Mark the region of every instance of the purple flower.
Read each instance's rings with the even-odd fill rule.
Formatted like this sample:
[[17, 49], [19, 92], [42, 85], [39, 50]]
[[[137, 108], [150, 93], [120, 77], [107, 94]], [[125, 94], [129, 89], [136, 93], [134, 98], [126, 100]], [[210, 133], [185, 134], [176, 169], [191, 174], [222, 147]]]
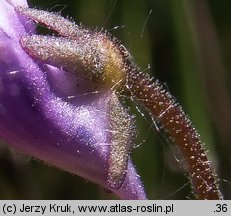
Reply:
[[[19, 42], [21, 36], [35, 32], [34, 25], [24, 17], [15, 12], [14, 7], [19, 6], [27, 6], [26, 0], [2, 0], [0, 4], [0, 103], [0, 138], [6, 141], [10, 145], [21, 151], [62, 169], [81, 176], [95, 182], [108, 189], [107, 179], [111, 141], [110, 131], [109, 104], [109, 100], [117, 100], [112, 90], [94, 91], [94, 85], [90, 82], [78, 77], [65, 72], [55, 67], [32, 58], [23, 50]], [[146, 198], [142, 184], [130, 159], [129, 158], [126, 177], [121, 187], [112, 191], [123, 199], [144, 199]]]

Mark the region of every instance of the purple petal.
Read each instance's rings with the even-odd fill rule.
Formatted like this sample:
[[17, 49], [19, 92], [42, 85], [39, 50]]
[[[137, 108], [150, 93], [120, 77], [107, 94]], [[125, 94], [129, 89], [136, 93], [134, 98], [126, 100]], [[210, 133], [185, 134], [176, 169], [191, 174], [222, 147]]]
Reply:
[[[3, 0], [0, 4], [0, 50], [1, 54], [0, 59], [0, 137], [5, 140], [12, 146], [27, 154], [33, 156], [62, 169], [86, 178], [97, 183], [106, 188], [108, 188], [106, 181], [107, 176], [109, 151], [110, 151], [109, 120], [109, 101], [113, 94], [111, 91], [98, 92], [92, 93], [94, 86], [80, 78], [71, 76], [52, 66], [39, 63], [34, 60], [23, 51], [19, 43], [19, 37], [29, 32], [33, 32], [35, 27], [24, 18], [16, 13], [13, 6], [21, 5], [26, 7], [26, 1], [20, 0], [15, 0], [7, 1]], [[127, 174], [125, 181], [120, 189], [113, 192], [123, 199], [146, 199], [142, 184], [131, 161], [129, 159]], [[73, 98], [67, 97], [74, 94]], [[80, 86], [76, 87], [77, 82]]]

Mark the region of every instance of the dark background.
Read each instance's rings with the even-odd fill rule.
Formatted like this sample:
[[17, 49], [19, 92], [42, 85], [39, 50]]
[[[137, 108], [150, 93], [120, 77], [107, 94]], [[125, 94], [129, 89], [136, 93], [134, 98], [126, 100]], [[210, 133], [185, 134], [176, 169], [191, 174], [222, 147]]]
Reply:
[[[209, 156], [219, 176], [219, 182], [225, 199], [231, 199], [231, 87], [230, 83], [231, 59], [231, 17], [230, 13], [231, 7], [231, 1], [211, 0], [126, 0], [122, 1], [108, 0], [72, 0], [68, 1], [56, 0], [30, 0], [29, 6], [52, 11], [62, 11], [62, 15], [71, 17], [77, 22], [95, 29], [106, 29], [119, 39], [129, 50], [142, 70], [151, 74], [164, 83], [171, 93], [175, 96], [186, 112], [201, 135], [206, 147], [209, 151]], [[114, 198], [98, 186], [79, 177], [66, 173], [37, 161], [24, 156], [7, 147], [7, 144], [0, 143], [0, 199], [101, 199]], [[193, 196], [188, 179], [182, 168], [181, 161], [174, 146], [167, 142], [162, 133], [157, 131], [150, 119], [142, 117], [136, 110], [134, 105], [134, 111], [137, 116], [137, 123], [139, 134], [136, 144], [137, 148], [133, 149], [132, 157], [145, 186], [149, 199], [192, 199]]]

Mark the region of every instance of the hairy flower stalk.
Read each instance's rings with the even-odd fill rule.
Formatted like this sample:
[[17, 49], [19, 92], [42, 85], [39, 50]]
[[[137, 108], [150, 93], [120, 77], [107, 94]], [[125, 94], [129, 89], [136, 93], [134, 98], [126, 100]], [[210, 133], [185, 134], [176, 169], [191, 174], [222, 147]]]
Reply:
[[[0, 115], [0, 137], [10, 145], [23, 152], [57, 167], [90, 180], [113, 192], [122, 199], [146, 199], [143, 186], [129, 156], [132, 144], [124, 148], [120, 145], [124, 142], [134, 141], [134, 127], [133, 118], [121, 103], [114, 91], [109, 88], [98, 88], [102, 85], [73, 73], [66, 73], [63, 66], [57, 67], [46, 62], [42, 59], [35, 59], [32, 55], [28, 55], [22, 48], [22, 38], [28, 35], [35, 35], [34, 26], [26, 17], [17, 13], [14, 9], [20, 7], [28, 8], [26, 0], [2, 0], [0, 4]], [[116, 148], [127, 154], [121, 158], [123, 162], [113, 159], [113, 151], [117, 152]], [[84, 74], [91, 69], [82, 67], [80, 63], [78, 68], [79, 74]], [[116, 118], [120, 115], [126, 119], [126, 122], [116, 125]], [[117, 175], [116, 167], [122, 167], [124, 172]], [[99, 76], [92, 76], [97, 80]]]
[[211, 167], [211, 163], [207, 157], [201, 141], [197, 132], [184, 112], [179, 104], [175, 100], [168, 91], [166, 91], [162, 85], [157, 81], [153, 81], [149, 76], [138, 71], [136, 67], [131, 67], [130, 65], [127, 81], [127, 87], [136, 100], [145, 106], [154, 121], [164, 129], [171, 141], [177, 145], [183, 157], [186, 164], [186, 170], [191, 181], [195, 195], [197, 199], [223, 199], [217, 183], [217, 178]]

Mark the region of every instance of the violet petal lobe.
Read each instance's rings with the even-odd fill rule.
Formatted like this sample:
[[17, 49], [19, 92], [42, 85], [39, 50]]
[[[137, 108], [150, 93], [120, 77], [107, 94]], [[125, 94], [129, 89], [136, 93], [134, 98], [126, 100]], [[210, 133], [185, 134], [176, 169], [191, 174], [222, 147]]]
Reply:
[[[30, 33], [31, 35], [34, 31], [34, 25], [14, 11], [14, 7], [27, 5], [26, 0], [3, 0], [0, 4], [0, 87], [0, 138], [4, 140], [10, 145], [27, 154], [42, 160], [57, 167], [88, 179], [99, 184], [104, 187], [109, 189], [107, 185], [107, 179], [108, 159], [110, 152], [109, 119], [109, 102], [113, 94], [110, 90], [100, 92], [92, 93], [93, 86], [87, 81], [83, 81], [80, 77], [72, 76], [59, 69], [52, 66], [43, 64], [33, 59], [24, 52], [19, 43], [20, 36]], [[112, 191], [123, 199], [146, 199], [143, 186], [130, 159], [129, 158], [126, 178], [120, 189]]]

